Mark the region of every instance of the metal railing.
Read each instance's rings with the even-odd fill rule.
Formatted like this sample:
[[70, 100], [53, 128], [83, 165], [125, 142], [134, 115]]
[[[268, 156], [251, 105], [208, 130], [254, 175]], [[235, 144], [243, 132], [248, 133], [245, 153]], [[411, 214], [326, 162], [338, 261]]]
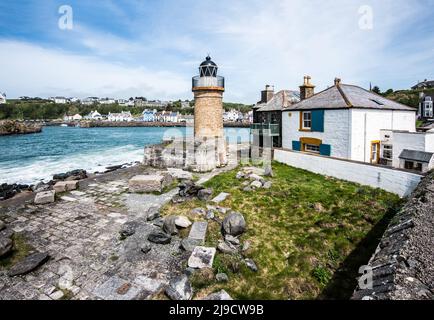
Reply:
[[225, 78], [221, 76], [213, 77], [206, 77], [194, 76], [192, 80], [192, 87], [194, 88], [207, 87], [215, 87], [224, 88], [225, 86]]
[[253, 133], [261, 135], [278, 136], [280, 135], [280, 126], [279, 124], [261, 123], [255, 123], [251, 125], [251, 129]]

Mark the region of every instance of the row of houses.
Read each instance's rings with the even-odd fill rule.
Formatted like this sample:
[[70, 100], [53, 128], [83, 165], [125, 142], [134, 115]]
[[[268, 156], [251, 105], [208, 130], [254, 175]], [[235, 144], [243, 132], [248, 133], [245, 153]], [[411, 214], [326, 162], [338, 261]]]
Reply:
[[64, 115], [64, 121], [66, 122], [86, 120], [95, 121], [123, 122], [141, 121], [150, 122], [167, 122], [172, 123], [185, 122], [189, 122], [195, 118], [189, 115], [182, 115], [177, 112], [166, 111], [158, 112], [154, 108], [154, 110], [145, 109], [143, 112], [141, 117], [133, 117], [130, 111], [123, 111], [119, 113], [109, 113], [108, 115], [104, 115], [100, 114], [97, 110], [91, 112], [87, 115], [83, 117], [79, 114], [71, 115]]
[[416, 118], [421, 111], [385, 98], [370, 91], [354, 85], [343, 84], [340, 79], [335, 79], [334, 85], [323, 91], [315, 94], [315, 87], [311, 82], [311, 78], [306, 75], [299, 91], [289, 90], [284, 90], [274, 93], [274, 89], [269, 85], [261, 94], [261, 100], [254, 108], [254, 123], [252, 127], [253, 138], [257, 140], [259, 144], [263, 144], [264, 138], [271, 136], [273, 146], [294, 151], [320, 155], [422, 172], [426, 172], [434, 167], [434, 129], [421, 132], [416, 130]]
[[237, 110], [233, 109], [223, 113], [223, 121], [226, 122], [237, 122], [248, 123], [252, 123], [253, 119], [253, 111], [250, 111], [246, 113], [243, 113]]

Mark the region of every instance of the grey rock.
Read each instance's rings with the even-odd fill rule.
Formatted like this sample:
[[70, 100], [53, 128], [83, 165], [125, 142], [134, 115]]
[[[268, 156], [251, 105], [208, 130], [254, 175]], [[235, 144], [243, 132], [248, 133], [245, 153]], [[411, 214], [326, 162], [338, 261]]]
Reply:
[[178, 230], [176, 224], [176, 219], [179, 217], [175, 216], [168, 216], [164, 218], [163, 231], [170, 235], [174, 235], [178, 234]]
[[264, 179], [260, 176], [256, 174], [250, 174], [249, 177], [250, 180], [261, 181]]
[[171, 236], [163, 232], [154, 232], [150, 234], [149, 233], [148, 239], [150, 242], [158, 244], [169, 244], [171, 241]]
[[156, 218], [158, 219], [154, 220], [152, 224], [158, 227], [163, 228], [164, 223], [164, 219], [162, 218]]
[[271, 177], [275, 176], [274, 175], [272, 168], [272, 166], [271, 165], [267, 165], [264, 170], [264, 176]]
[[219, 282], [228, 282], [229, 280], [228, 275], [225, 273], [220, 273], [216, 275], [216, 280]]
[[126, 238], [131, 236], [135, 234], [136, 230], [137, 224], [133, 222], [129, 222], [125, 224], [124, 224], [122, 228], [119, 232], [122, 238]]
[[141, 246], [141, 252], [145, 254], [149, 253], [151, 251], [152, 247], [149, 243], [145, 243], [145, 244]]
[[13, 277], [19, 275], [27, 274], [28, 273], [34, 270], [43, 264], [47, 261], [48, 261], [49, 257], [48, 253], [36, 253], [29, 256], [28, 256], [21, 261], [16, 264], [9, 270], [8, 275], [8, 276]]
[[236, 246], [238, 246], [240, 243], [239, 239], [233, 236], [228, 234], [229, 235], [225, 235], [225, 241], [230, 244]]
[[240, 180], [241, 179], [245, 177], [245, 174], [244, 173], [240, 171], [240, 173], [239, 171], [236, 175], [236, 179]]
[[248, 186], [244, 188], [243, 189], [244, 192], [249, 192], [253, 191], [252, 187]]
[[219, 251], [225, 254], [236, 254], [237, 252], [237, 248], [221, 240], [220, 239], [217, 248]]
[[230, 296], [225, 290], [222, 290], [219, 292], [211, 294], [206, 297], [200, 300], [233, 300]]
[[246, 223], [244, 218], [243, 215], [237, 212], [232, 212], [224, 218], [222, 225], [222, 228], [224, 232], [224, 234], [228, 234], [234, 236], [238, 236], [245, 232], [246, 228]]
[[196, 209], [192, 209], [191, 212], [194, 215], [204, 215], [202, 216], [206, 215], [206, 210], [202, 208], [194, 208]]
[[157, 206], [153, 206], [149, 208], [147, 214], [147, 219], [148, 221], [152, 221], [160, 217], [160, 208]]
[[6, 228], [6, 224], [2, 221], [0, 219], [0, 231], [1, 231]]
[[187, 217], [183, 216], [178, 216], [175, 220], [175, 225], [179, 228], [187, 228], [193, 224], [191, 222]]
[[129, 191], [132, 192], [148, 193], [151, 192], [161, 192], [163, 187], [163, 183], [165, 178], [163, 175], [140, 175], [134, 177], [129, 180]]
[[218, 195], [218, 196], [213, 199], [212, 198], [212, 202], [216, 203], [217, 204], [222, 202], [226, 200], [230, 195], [229, 193], [225, 193], [223, 192]]
[[0, 237], [0, 258], [8, 254], [12, 251], [13, 245], [13, 244], [12, 240], [6, 237]]
[[213, 189], [209, 188], [204, 189], [200, 190], [199, 190], [197, 194], [198, 199], [202, 201], [208, 201], [211, 197], [213, 193]]
[[263, 184], [263, 188], [266, 189], [270, 189], [272, 186], [272, 182], [268, 181], [267, 181]]
[[251, 188], [256, 189], [260, 188], [262, 187], [262, 183], [260, 181], [256, 180], [254, 181], [250, 184], [250, 186]]
[[37, 193], [35, 197], [34, 203], [37, 204], [44, 204], [53, 203], [55, 200], [55, 191], [53, 190], [49, 191], [46, 191]]
[[205, 240], [207, 230], [208, 224], [207, 222], [194, 222], [190, 231], [189, 236], [190, 239], [194, 239], [199, 240], [202, 244]]
[[193, 293], [193, 291], [190, 283], [187, 276], [186, 275], [182, 275], [178, 277], [175, 277], [177, 278], [171, 280], [168, 286], [165, 291], [168, 297], [173, 300], [191, 300]]
[[184, 272], [184, 274], [188, 276], [189, 277], [193, 275], [193, 274], [198, 270], [193, 268], [187, 267]]
[[210, 248], [197, 246], [193, 251], [188, 261], [188, 266], [192, 268], [199, 269], [208, 268], [212, 268], [213, 263], [216, 250], [215, 248]]
[[251, 245], [252, 244], [248, 241], [246, 241], [243, 243], [242, 250], [244, 252], [250, 249]]
[[258, 270], [256, 263], [251, 259], [246, 259], [244, 260], [245, 262], [247, 267], [252, 270], [252, 271], [257, 272]]
[[208, 210], [206, 215], [206, 219], [209, 220], [211, 220], [215, 218], [215, 216], [214, 211], [210, 210]]
[[181, 241], [181, 248], [186, 251], [188, 252], [192, 252], [197, 246], [201, 245], [201, 241], [199, 240], [188, 238], [186, 238]]

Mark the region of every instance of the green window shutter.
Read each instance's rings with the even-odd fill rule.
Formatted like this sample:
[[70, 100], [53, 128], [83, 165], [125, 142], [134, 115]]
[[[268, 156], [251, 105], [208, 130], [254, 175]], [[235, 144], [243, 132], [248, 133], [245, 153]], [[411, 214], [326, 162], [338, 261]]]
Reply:
[[324, 132], [324, 110], [315, 110], [311, 112], [312, 116], [312, 123], [311, 130], [314, 132]]
[[295, 151], [301, 151], [301, 145], [300, 141], [292, 141], [292, 149]]
[[326, 156], [331, 156], [331, 145], [323, 144], [321, 144], [320, 147], [320, 154]]

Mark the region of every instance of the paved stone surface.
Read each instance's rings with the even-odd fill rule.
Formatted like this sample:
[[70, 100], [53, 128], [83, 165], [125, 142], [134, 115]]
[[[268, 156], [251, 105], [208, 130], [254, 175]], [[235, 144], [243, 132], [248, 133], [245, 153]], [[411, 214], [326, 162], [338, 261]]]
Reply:
[[129, 191], [132, 192], [161, 192], [163, 186], [164, 176], [160, 175], [140, 175], [134, 177], [130, 179], [129, 184]]
[[203, 243], [205, 241], [208, 224], [207, 222], [194, 222], [192, 226], [189, 234], [189, 238], [191, 239], [198, 240]]

